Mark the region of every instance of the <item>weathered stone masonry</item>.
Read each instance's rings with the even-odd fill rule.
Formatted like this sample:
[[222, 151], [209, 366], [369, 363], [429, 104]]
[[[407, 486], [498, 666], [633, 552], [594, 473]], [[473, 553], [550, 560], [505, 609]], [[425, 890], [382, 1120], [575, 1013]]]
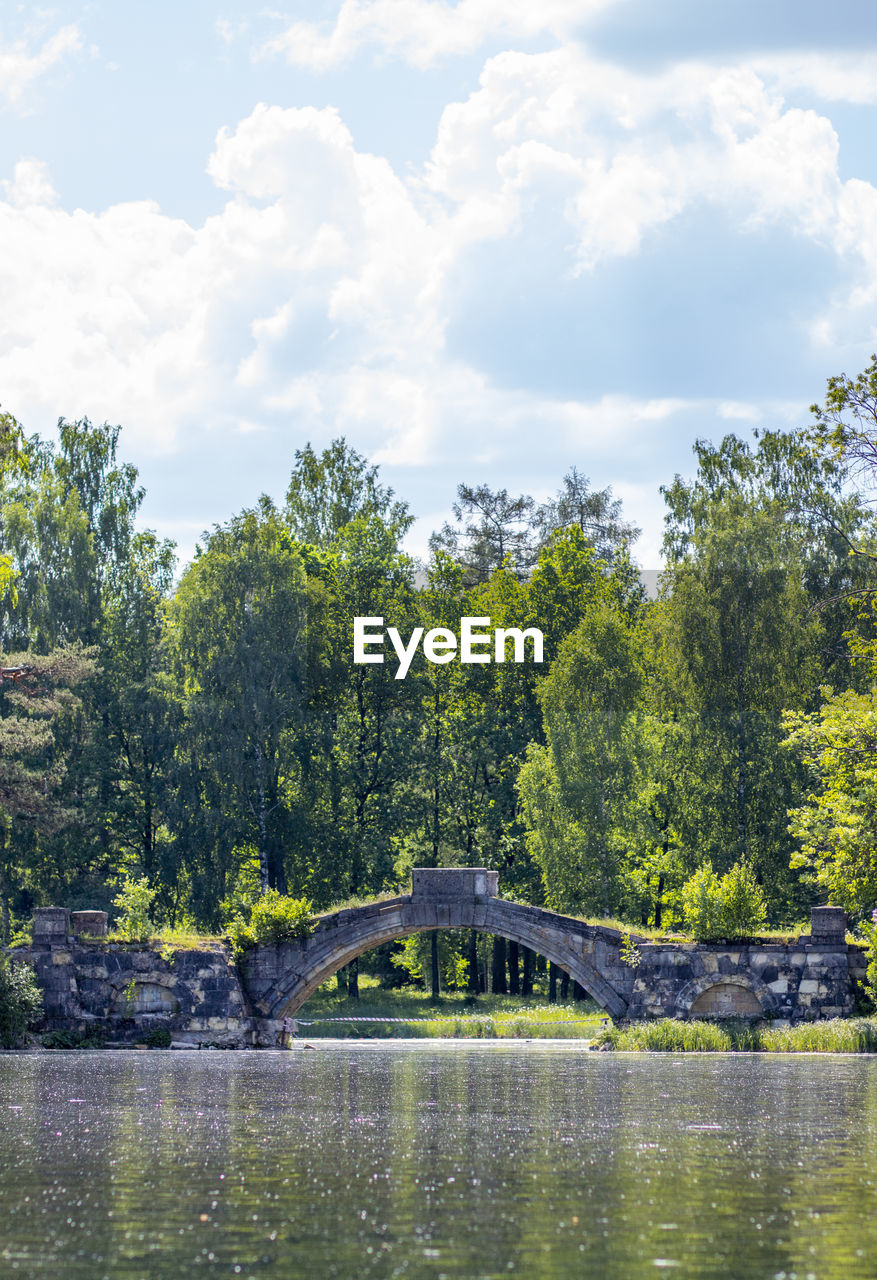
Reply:
[[811, 932], [790, 943], [760, 943], [756, 945], [640, 943], [641, 957], [627, 1014], [628, 1018], [722, 1016], [767, 1016], [794, 1021], [843, 1017], [854, 1012], [857, 986], [865, 977], [866, 959], [861, 949], [845, 942], [846, 915], [840, 908], [822, 907], [812, 910]]
[[15, 952], [33, 964], [44, 993], [45, 1029], [100, 1030], [112, 1040], [139, 1041], [153, 1028], [167, 1028], [177, 1044], [274, 1045], [282, 1018], [295, 1013], [315, 989], [341, 967], [377, 944], [429, 929], [470, 928], [515, 940], [556, 963], [616, 1018], [763, 1016], [795, 1021], [851, 1014], [866, 964], [862, 950], [845, 942], [845, 914], [836, 907], [813, 908], [811, 932], [792, 943], [725, 944], [655, 943], [634, 936], [641, 958], [635, 970], [621, 958], [625, 934], [538, 908], [498, 899], [496, 872], [468, 869], [414, 869], [412, 894], [324, 915], [309, 939], [255, 948], [237, 968], [225, 946], [175, 952], [103, 941], [107, 917], [98, 911], [69, 913], [66, 908], [42, 908], [35, 913], [34, 943]]
[[109, 1040], [140, 1041], [154, 1028], [168, 1029], [176, 1043], [192, 1045], [207, 1044], [236, 1047], [253, 1042], [255, 1030], [237, 972], [227, 949], [218, 945], [209, 949], [162, 951], [138, 944], [108, 943], [99, 939], [106, 931], [106, 914], [99, 912], [73, 913], [72, 923], [67, 908], [44, 908], [35, 912], [33, 945], [15, 951], [33, 965], [44, 995], [44, 1030], [101, 1031]]

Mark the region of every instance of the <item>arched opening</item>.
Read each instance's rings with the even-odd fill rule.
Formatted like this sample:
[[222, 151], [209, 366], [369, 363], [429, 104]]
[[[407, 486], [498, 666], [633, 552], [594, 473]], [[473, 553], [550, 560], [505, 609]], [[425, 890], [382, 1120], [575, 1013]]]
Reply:
[[[475, 1005], [497, 1014], [507, 1001], [511, 1012], [517, 996], [525, 1003], [554, 1004], [575, 1001], [584, 1012], [603, 1010], [599, 999], [581, 984], [575, 966], [558, 963], [512, 933], [449, 926], [423, 929], [364, 948], [353, 959], [339, 965], [337, 958], [319, 971], [320, 983], [297, 1009], [304, 1019], [317, 1008], [325, 1012], [328, 1004], [355, 998], [354, 1002], [345, 1005], [344, 1013], [351, 1016], [359, 1012], [358, 1002], [362, 999], [369, 1005], [387, 1000], [387, 1012], [395, 1000], [409, 1009], [427, 1000], [434, 1009], [437, 1000], [446, 1007], [472, 1010]], [[440, 974], [439, 991], [434, 990], [432, 980], [433, 945], [439, 943], [435, 958]], [[426, 1003], [421, 1013], [429, 1012]]]
[[[281, 976], [270, 998], [271, 1017], [280, 1018], [295, 1013], [314, 991], [341, 969], [365, 952], [384, 942], [398, 939], [433, 928], [459, 927], [455, 925], [426, 925], [419, 921], [407, 927], [398, 925], [391, 929], [375, 929], [368, 938], [359, 937], [347, 942], [340, 939], [327, 939], [319, 946], [319, 935], [314, 939], [316, 943], [307, 959], [309, 963]], [[501, 936], [529, 947], [562, 970], [605, 1010], [614, 1016], [622, 1016], [626, 1009], [626, 1002], [592, 966], [583, 955], [575, 955], [569, 948], [554, 944], [553, 940], [531, 937], [525, 932], [511, 931], [499, 921], [488, 920], [482, 923], [471, 921], [466, 926], [479, 932]]]
[[625, 966], [620, 951], [623, 935], [611, 929], [586, 924], [540, 908], [519, 904], [486, 895], [470, 897], [449, 895], [446, 901], [410, 895], [338, 911], [319, 918], [313, 935], [278, 945], [265, 944], [249, 953], [242, 965], [245, 990], [257, 1015], [274, 1019], [293, 1015], [316, 989], [340, 969], [374, 946], [431, 930], [462, 929], [502, 937], [530, 949], [556, 965], [613, 1017], [624, 1017], [633, 986], [633, 971]]
[[709, 986], [694, 999], [689, 1008], [689, 1017], [728, 1018], [743, 1018], [762, 1017], [764, 1013], [761, 1003], [750, 987], [740, 982], [720, 981]]

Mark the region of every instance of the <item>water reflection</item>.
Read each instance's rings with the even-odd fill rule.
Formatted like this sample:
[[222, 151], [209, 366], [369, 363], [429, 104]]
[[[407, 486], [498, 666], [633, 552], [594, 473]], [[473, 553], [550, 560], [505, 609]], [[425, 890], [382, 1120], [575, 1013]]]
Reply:
[[171, 1278], [206, 1272], [232, 1276], [610, 1277], [626, 1280], [667, 1270], [676, 1276], [831, 1280], [877, 1274], [877, 1063], [864, 1057], [644, 1056], [587, 1054], [573, 1046], [328, 1044], [287, 1054], [111, 1053], [0, 1056], [0, 1253], [4, 1274], [30, 1276]]

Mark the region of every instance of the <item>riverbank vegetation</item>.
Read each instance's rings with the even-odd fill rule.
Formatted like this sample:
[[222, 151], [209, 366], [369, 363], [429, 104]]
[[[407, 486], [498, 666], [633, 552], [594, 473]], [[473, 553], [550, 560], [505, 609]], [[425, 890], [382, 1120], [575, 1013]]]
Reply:
[[[374, 976], [360, 978], [357, 998], [352, 998], [333, 981], [321, 987], [298, 1013], [299, 1038], [468, 1038], [591, 1039], [607, 1021], [607, 1015], [592, 1000], [567, 1001], [550, 1004], [543, 998], [484, 994], [473, 998], [462, 991], [447, 993], [434, 1000], [425, 989], [406, 988], [387, 991]], [[358, 1021], [343, 1022], [348, 1017]]]
[[807, 1022], [792, 1026], [774, 1026], [766, 1022], [718, 1022], [701, 1020], [681, 1021], [662, 1019], [623, 1026], [607, 1025], [598, 1030], [593, 1047], [624, 1051], [667, 1052], [755, 1052], [798, 1053], [811, 1052], [834, 1053], [877, 1053], [877, 1018], [837, 1019]]
[[0, 1047], [8, 1049], [19, 1046], [23, 1041], [27, 1031], [41, 1013], [43, 1002], [42, 993], [30, 965], [16, 962], [0, 955]]
[[[766, 929], [798, 931], [812, 904], [832, 897], [868, 942], [877, 902], [877, 641], [873, 613], [877, 524], [867, 500], [877, 457], [877, 360], [859, 378], [834, 377], [809, 426], [696, 444], [691, 477], [666, 477], [665, 566], [657, 599], [649, 599], [633, 560], [637, 516], [573, 465], [546, 503], [468, 480], [459, 485], [453, 519], [433, 534], [426, 563], [416, 564], [403, 548], [414, 514], [343, 439], [320, 452], [300, 443], [282, 502], [264, 496], [203, 534], [196, 556], [178, 571], [174, 547], [138, 523], [144, 493], [135, 468], [123, 460], [121, 428], [62, 421], [56, 443], [29, 436], [10, 414], [0, 414], [0, 864], [0, 932], [4, 945], [23, 938], [32, 907], [50, 903], [110, 910], [116, 936], [234, 934], [242, 947], [271, 894], [304, 903], [296, 927], [336, 902], [399, 892], [414, 865], [482, 865], [499, 870], [502, 893], [576, 915], [617, 920], [625, 930], [747, 937]], [[513, 945], [454, 931], [401, 943], [359, 963], [384, 984], [531, 998], [537, 959]], [[395, 679], [395, 663], [353, 663], [353, 617], [379, 617], [406, 637], [417, 627], [458, 629], [463, 616], [544, 632], [545, 662], [430, 663], [418, 649], [405, 679]], [[355, 998], [360, 967], [344, 979]]]

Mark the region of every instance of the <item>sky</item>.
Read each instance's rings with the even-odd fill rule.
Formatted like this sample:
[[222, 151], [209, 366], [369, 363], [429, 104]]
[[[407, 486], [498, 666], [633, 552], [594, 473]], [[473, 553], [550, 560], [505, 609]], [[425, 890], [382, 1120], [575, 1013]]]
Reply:
[[59, 417], [122, 424], [121, 454], [138, 465], [145, 488], [144, 522], [177, 541], [184, 561], [203, 531], [268, 494], [282, 501], [296, 449], [341, 437], [370, 459], [417, 516], [407, 545], [417, 555], [446, 517], [460, 481], [550, 497], [571, 465], [622, 499], [625, 516], [644, 529], [634, 553], [645, 568], [659, 565], [664, 506], [658, 486], [693, 472], [693, 440], [805, 425], [830, 376], [862, 371], [877, 345], [877, 5], [861, 0], [538, 0], [292, 0], [280, 10], [213, 0], [72, 0], [52, 6], [5, 4], [0, 10], [0, 403], [30, 431], [50, 436]]

